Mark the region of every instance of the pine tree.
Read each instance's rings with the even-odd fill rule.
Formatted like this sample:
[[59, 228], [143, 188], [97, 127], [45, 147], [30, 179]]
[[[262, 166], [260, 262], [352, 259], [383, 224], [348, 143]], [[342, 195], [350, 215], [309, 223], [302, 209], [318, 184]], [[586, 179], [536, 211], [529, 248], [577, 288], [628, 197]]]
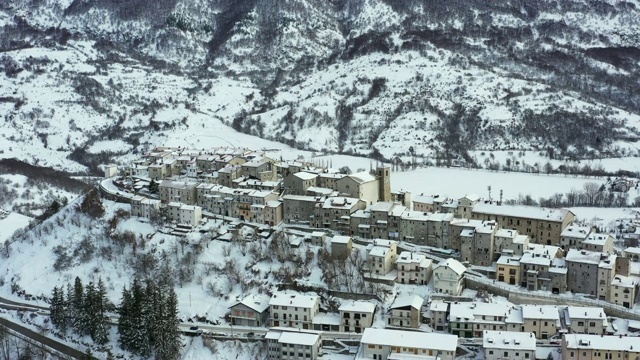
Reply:
[[98, 284], [95, 295], [93, 310], [95, 314], [95, 318], [93, 323], [93, 340], [97, 343], [102, 345], [108, 342], [108, 335], [109, 329], [107, 312], [113, 311], [113, 304], [108, 300], [106, 288], [101, 278], [99, 278]]
[[142, 356], [149, 356], [151, 353], [151, 344], [149, 344], [149, 335], [146, 324], [147, 322], [147, 307], [145, 304], [147, 301], [144, 290], [139, 281], [134, 281], [132, 287], [131, 293], [132, 299], [131, 313], [132, 319], [131, 324], [132, 334], [131, 341], [133, 345], [131, 351]]
[[121, 302], [118, 311], [119, 317], [118, 326], [119, 342], [122, 349], [131, 351], [133, 350], [132, 337], [133, 339], [132, 330], [132, 321], [134, 320], [131, 314], [132, 308], [132, 299], [131, 292], [124, 287], [123, 286], [122, 297]]
[[54, 287], [53, 289], [51, 301], [50, 306], [50, 316], [51, 322], [54, 326], [62, 331], [66, 331], [66, 325], [67, 325], [65, 300], [64, 295], [64, 291], [62, 287]]
[[80, 334], [85, 334], [84, 310], [83, 306], [84, 300], [84, 288], [81, 279], [76, 276], [73, 288], [73, 294], [71, 298], [70, 311], [70, 324], [75, 331]]
[[96, 291], [94, 284], [90, 282], [86, 285], [83, 298], [83, 302], [78, 319], [78, 325], [79, 333], [89, 335], [94, 339], [94, 333], [96, 325], [95, 305]]
[[160, 360], [175, 360], [179, 358], [181, 346], [180, 339], [178, 311], [178, 303], [177, 296], [173, 288], [163, 288], [162, 304], [157, 314], [159, 320], [155, 327], [156, 337], [156, 358]]
[[144, 325], [148, 336], [149, 354], [156, 345], [155, 333], [153, 331], [154, 323], [158, 320], [157, 315], [158, 309], [161, 305], [160, 294], [154, 282], [150, 279], [147, 279], [145, 286], [145, 301], [143, 304], [143, 313]]

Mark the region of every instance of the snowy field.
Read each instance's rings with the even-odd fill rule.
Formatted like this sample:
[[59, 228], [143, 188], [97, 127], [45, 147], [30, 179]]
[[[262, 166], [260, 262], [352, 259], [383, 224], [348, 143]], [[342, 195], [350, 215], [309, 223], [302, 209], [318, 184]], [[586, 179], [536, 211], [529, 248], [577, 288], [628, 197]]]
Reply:
[[32, 219], [32, 218], [16, 213], [11, 212], [8, 216], [3, 219], [0, 216], [0, 244], [3, 244], [7, 239], [11, 237], [15, 231], [27, 227]]

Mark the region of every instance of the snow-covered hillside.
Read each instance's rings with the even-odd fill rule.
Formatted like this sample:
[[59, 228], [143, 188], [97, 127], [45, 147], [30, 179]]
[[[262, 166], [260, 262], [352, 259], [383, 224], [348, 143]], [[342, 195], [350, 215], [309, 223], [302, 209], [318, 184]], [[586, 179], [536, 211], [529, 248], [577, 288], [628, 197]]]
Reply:
[[181, 142], [203, 147], [226, 141], [250, 141], [227, 128], [309, 150], [380, 156], [390, 159], [396, 155], [445, 160], [459, 159], [474, 160], [469, 150], [531, 150], [555, 157], [588, 158], [639, 155], [636, 146], [640, 134], [639, 43], [637, 36], [640, 16], [636, 2], [538, 1], [489, 3], [480, 0], [437, 2], [382, 0], [241, 0], [164, 0], [151, 6], [144, 0], [125, 2], [40, 1], [17, 0], [0, 4], [0, 112], [0, 155], [74, 171], [96, 171], [97, 163], [129, 160], [128, 154], [142, 151], [146, 145]]

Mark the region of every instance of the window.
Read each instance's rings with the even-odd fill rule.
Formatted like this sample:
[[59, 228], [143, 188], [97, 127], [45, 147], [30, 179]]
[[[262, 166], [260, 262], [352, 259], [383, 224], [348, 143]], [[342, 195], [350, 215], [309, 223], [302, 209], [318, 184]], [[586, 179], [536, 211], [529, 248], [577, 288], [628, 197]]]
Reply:
[[505, 357], [509, 357], [509, 356], [507, 351], [505, 351], [503, 356]]
[[529, 359], [529, 353], [525, 353], [525, 359]]

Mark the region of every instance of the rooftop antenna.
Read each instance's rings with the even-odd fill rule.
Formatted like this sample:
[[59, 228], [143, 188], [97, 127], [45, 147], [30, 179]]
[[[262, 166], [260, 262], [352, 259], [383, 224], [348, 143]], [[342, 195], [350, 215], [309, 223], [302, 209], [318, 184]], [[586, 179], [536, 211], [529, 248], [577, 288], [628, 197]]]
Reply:
[[492, 200], [491, 195], [491, 186], [490, 184], [487, 188], [488, 192], [488, 197], [490, 202]]
[[501, 205], [503, 200], [503, 191], [501, 188], [500, 192], [500, 196], [499, 205]]

